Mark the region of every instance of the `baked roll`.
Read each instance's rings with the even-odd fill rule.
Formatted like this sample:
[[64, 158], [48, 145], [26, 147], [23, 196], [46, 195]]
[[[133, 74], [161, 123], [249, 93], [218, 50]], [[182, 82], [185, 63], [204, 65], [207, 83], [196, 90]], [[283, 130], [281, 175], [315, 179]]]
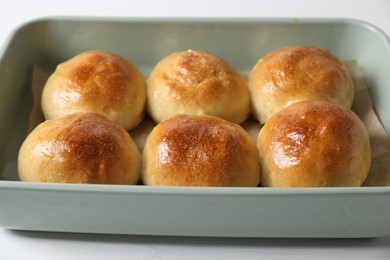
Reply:
[[371, 163], [371, 151], [368, 133], [362, 121], [350, 110], [325, 101], [301, 101], [281, 110], [269, 119], [265, 124], [258, 135], [257, 144], [262, 174], [261, 185], [268, 187], [313, 187], [360, 186], [368, 176]]
[[130, 135], [119, 125], [97, 113], [75, 113], [56, 119], [46, 121], [37, 126], [27, 137], [20, 148], [18, 158], [18, 173], [21, 181], [38, 182], [73, 183], [108, 184], [135, 184], [139, 181], [140, 173], [140, 154]]
[[43, 113], [46, 119], [55, 119], [65, 115], [80, 112], [96, 112], [119, 124], [127, 130], [132, 129], [140, 123], [144, 115], [146, 98], [145, 83], [144, 77], [137, 67], [129, 61], [115, 54], [109, 52], [98, 50], [93, 50], [82, 53], [57, 66], [56, 70], [49, 78], [46, 83], [43, 90], [41, 104]]
[[171, 116], [178, 114], [201, 115], [210, 115], [220, 117], [235, 123], [241, 123], [249, 117], [250, 113], [250, 101], [249, 92], [246, 79], [234, 68], [224, 60], [210, 53], [203, 51], [188, 50], [173, 53], [162, 59], [155, 67], [147, 79], [147, 111], [153, 120], [158, 123]]
[[274, 114], [280, 110], [296, 102], [307, 100], [321, 100], [331, 102], [346, 108], [351, 108], [354, 96], [354, 89], [352, 80], [347, 70], [338, 58], [332, 55], [327, 49], [317, 48], [309, 46], [289, 46], [275, 50], [269, 53], [259, 60], [249, 74], [249, 87], [251, 96], [252, 110], [252, 114], [262, 125]]
[[146, 141], [142, 156], [142, 180], [145, 185], [166, 186], [243, 186], [254, 187], [259, 184], [260, 175], [259, 162], [255, 145], [251, 140], [248, 134], [238, 125], [214, 116], [175, 115], [159, 123], [152, 131]]

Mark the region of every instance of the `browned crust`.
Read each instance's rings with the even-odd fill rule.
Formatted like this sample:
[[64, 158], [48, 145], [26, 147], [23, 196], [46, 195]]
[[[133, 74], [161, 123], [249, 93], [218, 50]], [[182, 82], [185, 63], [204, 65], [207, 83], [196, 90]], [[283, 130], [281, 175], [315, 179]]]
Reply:
[[351, 111], [327, 102], [317, 101], [303, 101], [290, 106], [276, 114], [265, 124], [258, 137], [258, 146], [262, 167], [264, 168], [262, 182], [263, 186], [360, 186], [367, 176], [371, 160], [371, 155], [367, 132], [361, 120]]
[[146, 163], [149, 167], [146, 174], [153, 179], [152, 185], [206, 186], [257, 186], [259, 179], [259, 174], [257, 154], [254, 144], [250, 140], [245, 131], [237, 125], [219, 118], [208, 116], [199, 116], [177, 115], [162, 122], [156, 127], [148, 138]]

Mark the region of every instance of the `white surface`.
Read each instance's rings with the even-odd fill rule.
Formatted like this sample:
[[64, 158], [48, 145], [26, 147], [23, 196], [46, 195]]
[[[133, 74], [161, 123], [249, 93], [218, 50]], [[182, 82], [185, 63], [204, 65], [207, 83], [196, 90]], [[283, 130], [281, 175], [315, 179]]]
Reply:
[[[337, 240], [331, 239], [242, 239], [159, 237], [51, 233], [15, 231], [0, 229], [0, 259], [287, 259], [390, 259], [390, 237], [374, 239]], [[0, 10], [0, 46], [16, 27], [35, 18], [60, 15], [73, 16], [164, 17], [306, 17], [327, 17], [352, 18], [366, 21], [379, 27], [390, 36], [390, 0], [360, 0], [356, 1], [344, 0], [298, 1], [276, 0], [199, 0], [190, 2], [177, 0], [154, 1], [150, 0], [128, 1], [124, 0], [92, 1], [69, 0], [65, 1], [48, 1], [40, 0], [30, 1], [2, 0]]]

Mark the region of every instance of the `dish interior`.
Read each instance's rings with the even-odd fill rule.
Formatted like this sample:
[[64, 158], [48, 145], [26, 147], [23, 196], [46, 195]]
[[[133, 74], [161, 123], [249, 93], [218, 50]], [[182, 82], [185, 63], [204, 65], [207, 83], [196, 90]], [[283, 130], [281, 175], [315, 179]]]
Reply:
[[356, 60], [363, 70], [369, 91], [374, 101], [375, 110], [387, 132], [390, 133], [390, 117], [386, 114], [390, 109], [389, 105], [390, 95], [387, 85], [390, 80], [390, 50], [388, 38], [376, 28], [361, 22], [346, 20], [301, 20], [295, 19], [273, 20], [233, 20], [229, 19], [213, 20], [191, 20], [101, 19], [88, 19], [55, 18], [33, 21], [18, 28], [2, 49], [0, 64], [0, 121], [2, 122], [0, 130], [0, 180], [15, 180], [17, 153], [26, 135], [29, 116], [33, 102], [31, 91], [31, 79], [33, 68], [37, 67], [49, 74], [55, 69], [56, 65], [85, 50], [98, 49], [110, 51], [123, 56], [136, 64], [145, 75], [164, 57], [174, 51], [192, 49], [206, 50], [219, 56], [228, 61], [240, 71], [247, 74], [258, 59], [270, 51], [288, 45], [310, 45], [328, 49], [342, 60]]

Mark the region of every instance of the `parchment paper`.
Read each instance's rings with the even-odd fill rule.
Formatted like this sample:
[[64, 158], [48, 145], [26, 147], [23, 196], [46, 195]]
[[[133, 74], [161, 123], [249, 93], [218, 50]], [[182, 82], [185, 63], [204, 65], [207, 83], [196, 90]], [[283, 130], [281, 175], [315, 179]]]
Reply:
[[[352, 76], [355, 88], [355, 96], [352, 109], [362, 120], [366, 126], [370, 137], [370, 141], [372, 152], [372, 163], [369, 175], [363, 186], [390, 186], [390, 139], [375, 113], [373, 106], [372, 100], [367, 89], [363, 74], [356, 61], [349, 61], [344, 63]], [[34, 68], [32, 85], [32, 89], [34, 104], [30, 115], [29, 132], [33, 130], [38, 124], [44, 121], [40, 103], [42, 90], [47, 79], [48, 75], [44, 73], [38, 68]], [[146, 139], [155, 124], [149, 117], [145, 117], [139, 126], [129, 132], [137, 145], [140, 151], [142, 151]], [[256, 142], [257, 136], [262, 126], [254, 119], [250, 118], [241, 125], [248, 133], [253, 141]]]

